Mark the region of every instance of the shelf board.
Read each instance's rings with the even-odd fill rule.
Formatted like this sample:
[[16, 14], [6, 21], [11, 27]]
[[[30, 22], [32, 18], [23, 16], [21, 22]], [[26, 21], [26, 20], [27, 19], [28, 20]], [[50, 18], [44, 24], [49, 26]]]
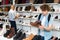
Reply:
[[[23, 4], [15, 4], [15, 6], [26, 6], [30, 5], [37, 6], [44, 5], [42, 4], [34, 4], [30, 3], [27, 3]], [[60, 5], [60, 4], [56, 3], [47, 3], [45, 4], [52, 5]], [[8, 5], [0, 5], [0, 7], [7, 6], [11, 6], [11, 4], [6, 4]]]
[[0, 7], [11, 6], [11, 4], [6, 4], [8, 5], [0, 5]]
[[[43, 12], [38, 12], [34, 11], [36, 12], [32, 11], [16, 11], [19, 13], [28, 13], [33, 14], [31, 13], [36, 14], [38, 13], [39, 14]], [[54, 14], [60, 14], [60, 12], [49, 12], [47, 13]], [[7, 12], [1, 11], [3, 12], [0, 12], [1, 13], [9, 13]]]
[[60, 19], [54, 19], [54, 21], [60, 21]]

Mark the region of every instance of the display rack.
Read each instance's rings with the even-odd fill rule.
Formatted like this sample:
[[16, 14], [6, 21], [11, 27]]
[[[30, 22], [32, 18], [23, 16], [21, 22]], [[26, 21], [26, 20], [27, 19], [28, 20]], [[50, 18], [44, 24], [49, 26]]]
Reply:
[[[32, 22], [36, 21], [38, 16], [35, 18], [35, 17], [33, 16], [38, 15], [40, 14], [40, 12], [28, 11], [16, 11], [19, 13], [23, 15], [29, 16], [27, 15], [31, 16], [31, 15], [34, 17], [31, 18], [26, 17], [28, 18], [24, 17], [26, 18], [23, 17], [19, 17], [18, 21], [19, 20], [18, 22], [16, 19], [17, 25], [21, 25], [19, 27], [21, 26], [23, 30], [24, 27], [26, 27], [30, 28], [30, 32], [31, 32], [31, 28], [34, 27], [30, 25], [30, 22]], [[21, 7], [22, 5], [22, 7], [30, 5], [33, 5], [31, 4], [15, 4], [16, 7], [19, 6]], [[53, 16], [51, 17], [55, 17], [52, 15], [58, 15], [59, 17], [60, 13], [60, 12], [48, 12]], [[60, 4], [55, 3], [57, 4], [52, 3], [50, 4], [49, 2], [49, 5], [53, 6], [54, 5], [59, 5], [60, 7]], [[2, 8], [6, 6], [11, 6], [11, 4], [7, 5], [1, 5], [0, 7], [2, 7]], [[35, 6], [39, 6], [43, 4], [41, 4], [32, 4]], [[55, 23], [57, 20], [59, 24], [60, 20], [58, 19], [54, 19]], [[59, 30], [54, 30], [52, 31], [56, 31], [60, 32], [60, 28]], [[8, 14], [8, 12], [3, 12], [2, 10], [2, 13], [4, 13]], [[27, 21], [26, 25], [24, 21], [27, 20], [26, 23]], [[22, 22], [19, 22], [21, 18]], [[6, 17], [8, 18], [8, 16]], [[1, 13], [1, 12], [0, 11], [0, 13]], [[8, 20], [9, 19], [7, 19], [7, 20]], [[29, 20], [29, 21], [28, 22], [28, 20]], [[8, 23], [9, 23], [9, 22], [8, 21]], [[28, 31], [28, 30], [27, 29], [27, 31]]]

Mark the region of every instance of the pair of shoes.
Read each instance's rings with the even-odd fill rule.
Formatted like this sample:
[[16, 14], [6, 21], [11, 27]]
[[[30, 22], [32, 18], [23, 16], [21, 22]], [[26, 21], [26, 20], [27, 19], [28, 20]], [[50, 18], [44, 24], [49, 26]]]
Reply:
[[11, 30], [7, 30], [7, 31], [4, 35], [4, 37], [11, 38], [15, 35], [15, 33], [14, 28], [9, 29]]
[[26, 34], [24, 33], [17, 39], [20, 40], [24, 40], [22, 39], [26, 38]]
[[10, 31], [9, 36], [8, 34], [7, 38], [12, 38], [15, 34], [14, 28], [11, 28]]
[[22, 35], [22, 32], [20, 30], [15, 36], [13, 39], [16, 40]]
[[26, 34], [24, 33], [22, 33], [21, 29], [15, 36], [13, 39], [14, 40], [21, 40], [26, 37]]

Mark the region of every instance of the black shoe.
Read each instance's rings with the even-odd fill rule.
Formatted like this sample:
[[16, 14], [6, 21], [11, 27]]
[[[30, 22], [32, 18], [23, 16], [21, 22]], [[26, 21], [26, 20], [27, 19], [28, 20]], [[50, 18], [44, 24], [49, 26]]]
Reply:
[[10, 31], [11, 30], [7, 30], [7, 31], [4, 35], [4, 37], [7, 37], [9, 35]]
[[24, 40], [22, 39], [26, 38], [26, 34], [25, 33], [21, 35], [18, 39], [19, 40]]
[[38, 40], [38, 36], [36, 34], [32, 40]]
[[58, 39], [59, 40], [60, 40], [60, 38]]
[[56, 37], [55, 40], [58, 40], [58, 37]]
[[17, 40], [22, 34], [22, 32], [20, 30], [13, 39], [13, 40]]
[[56, 16], [55, 19], [58, 19], [58, 16]]

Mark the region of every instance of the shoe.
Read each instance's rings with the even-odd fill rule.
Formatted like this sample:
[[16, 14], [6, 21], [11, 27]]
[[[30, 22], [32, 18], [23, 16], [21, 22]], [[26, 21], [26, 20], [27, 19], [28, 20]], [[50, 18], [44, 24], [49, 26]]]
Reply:
[[33, 39], [35, 35], [32, 34], [27, 37], [28, 38], [22, 39], [25, 40], [32, 40]]
[[10, 31], [9, 36], [8, 34], [7, 38], [11, 38], [15, 35], [15, 31], [14, 28], [11, 28]]
[[13, 40], [17, 40], [22, 34], [22, 32], [20, 30], [15, 36], [13, 39]]
[[58, 39], [59, 40], [60, 40], [60, 38]]
[[37, 17], [39, 15], [34, 16]]
[[34, 16], [30, 16], [27, 18], [32, 18]]
[[5, 22], [5, 19], [3, 19], [1, 20]]
[[3, 24], [0, 24], [0, 28], [3, 28]]
[[7, 31], [4, 35], [4, 37], [7, 37], [9, 35], [10, 31], [11, 30], [7, 30]]
[[55, 19], [58, 19], [58, 16], [56, 16]]
[[24, 40], [22, 39], [26, 38], [26, 34], [25, 33], [21, 35], [18, 39], [19, 40]]
[[37, 21], [35, 22], [30, 22], [30, 26], [31, 25], [35, 27], [39, 27], [40, 24], [41, 26], [41, 21]]

